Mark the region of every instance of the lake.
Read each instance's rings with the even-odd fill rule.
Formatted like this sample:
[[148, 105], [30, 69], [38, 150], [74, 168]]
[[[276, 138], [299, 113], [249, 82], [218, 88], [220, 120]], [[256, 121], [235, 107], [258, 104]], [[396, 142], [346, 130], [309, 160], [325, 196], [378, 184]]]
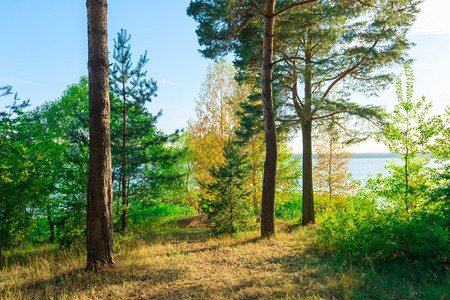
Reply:
[[401, 164], [402, 162], [400, 159], [401, 155], [397, 154], [387, 153], [354, 153], [349, 163], [349, 171], [354, 179], [361, 181], [365, 180], [369, 175], [375, 176], [380, 173], [383, 175], [388, 175], [388, 170], [384, 167], [390, 164], [391, 159], [396, 159], [396, 163], [397, 162]]
[[[396, 163], [400, 164], [404, 163], [400, 160], [401, 154], [383, 153], [353, 153], [351, 159], [349, 163], [349, 172], [355, 180], [364, 181], [367, 177], [369, 175], [375, 176], [380, 173], [383, 175], [388, 175], [388, 170], [384, 167], [388, 165], [390, 161], [395, 158], [396, 159]], [[294, 157], [302, 157], [302, 154], [294, 154]], [[435, 164], [430, 162], [429, 166], [438, 166]], [[315, 154], [313, 157], [313, 165], [315, 162]]]

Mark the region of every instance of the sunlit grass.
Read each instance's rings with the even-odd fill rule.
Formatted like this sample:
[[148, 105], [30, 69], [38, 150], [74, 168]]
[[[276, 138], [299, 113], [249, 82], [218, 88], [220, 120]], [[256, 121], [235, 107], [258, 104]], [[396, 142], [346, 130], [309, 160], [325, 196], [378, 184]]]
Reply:
[[402, 264], [385, 266], [364, 265], [348, 262], [338, 262], [328, 256], [320, 255], [314, 245], [315, 228], [294, 228], [285, 223], [279, 223], [277, 236], [269, 240], [260, 240], [257, 232], [244, 233], [236, 237], [213, 238], [206, 229], [162, 228], [142, 238], [128, 240], [117, 238], [116, 268], [98, 273], [85, 272], [85, 255], [83, 249], [58, 250], [53, 247], [42, 248], [13, 258], [0, 272], [0, 298], [5, 299], [198, 299], [330, 299], [334, 298], [347, 299], [367, 298], [394, 299], [444, 299], [449, 293], [450, 282], [446, 271], [424, 270]]

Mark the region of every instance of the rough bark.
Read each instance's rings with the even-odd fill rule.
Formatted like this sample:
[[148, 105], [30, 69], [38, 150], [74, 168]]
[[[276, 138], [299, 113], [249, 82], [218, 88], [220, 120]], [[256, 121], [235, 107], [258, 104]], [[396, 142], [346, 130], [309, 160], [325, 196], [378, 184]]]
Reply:
[[311, 133], [312, 125], [310, 121], [305, 121], [302, 127], [303, 156], [303, 176], [302, 187], [303, 191], [302, 212], [302, 225], [314, 224], [315, 222], [313, 191], [312, 168], [312, 142]]
[[264, 165], [263, 185], [261, 209], [261, 237], [269, 237], [275, 235], [274, 215], [275, 181], [276, 175], [277, 153], [277, 145], [273, 107], [272, 90], [272, 72], [274, 24], [275, 20], [274, 9], [275, 11], [275, 0], [267, 0], [265, 8], [264, 25], [263, 48], [262, 77], [262, 98], [265, 136], [266, 150], [266, 157]]
[[[314, 224], [315, 220], [313, 190], [312, 163], [312, 118], [311, 114], [312, 110], [312, 102], [311, 67], [307, 62], [305, 70], [304, 86], [305, 102], [303, 114], [302, 131], [303, 153], [302, 170], [303, 168], [302, 187], [302, 225]], [[311, 60], [311, 53], [306, 52], [304, 57], [308, 60]]]
[[86, 0], [88, 23], [88, 44], [89, 50], [88, 63], [89, 85], [89, 123], [90, 127], [89, 154], [89, 172], [88, 181], [86, 230], [87, 246], [87, 270], [96, 270], [114, 266], [113, 249], [112, 189], [111, 158], [110, 127], [109, 71], [107, 40], [107, 0]]

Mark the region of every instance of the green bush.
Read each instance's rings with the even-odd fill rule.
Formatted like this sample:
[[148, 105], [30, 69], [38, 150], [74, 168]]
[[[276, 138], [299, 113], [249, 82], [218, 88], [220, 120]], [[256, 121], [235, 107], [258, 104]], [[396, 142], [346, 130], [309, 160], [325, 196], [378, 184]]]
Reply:
[[141, 203], [134, 206], [129, 212], [129, 217], [132, 224], [147, 226], [178, 219], [190, 217], [196, 215], [195, 209], [190, 206], [186, 206], [169, 203], [160, 203], [152, 205], [146, 205]]
[[400, 258], [420, 262], [426, 262], [434, 265], [447, 264], [450, 252], [449, 242], [448, 219], [443, 217], [443, 213], [439, 206], [423, 208], [409, 213], [385, 208], [378, 208], [376, 200], [360, 197], [351, 198], [340, 210], [326, 210], [321, 217], [317, 242], [324, 251], [343, 257], [349, 257], [354, 259], [387, 260]]
[[288, 220], [299, 219], [302, 215], [302, 198], [301, 194], [297, 193], [291, 193], [288, 198], [282, 201], [276, 196], [275, 203], [275, 217]]

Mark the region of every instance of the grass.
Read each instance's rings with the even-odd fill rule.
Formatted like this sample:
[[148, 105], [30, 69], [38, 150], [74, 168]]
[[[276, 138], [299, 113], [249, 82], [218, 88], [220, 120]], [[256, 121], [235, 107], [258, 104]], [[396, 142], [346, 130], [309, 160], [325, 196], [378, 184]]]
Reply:
[[234, 237], [212, 238], [206, 229], [162, 228], [140, 239], [128, 240], [119, 238], [116, 247], [116, 268], [97, 273], [84, 272], [85, 256], [82, 250], [73, 249], [64, 251], [51, 248], [43, 248], [11, 258], [6, 267], [0, 270], [0, 299], [220, 299], [421, 299], [445, 299], [450, 295], [448, 270], [429, 270], [403, 262], [395, 262], [384, 265], [363, 264], [346, 261], [339, 262], [328, 256], [321, 255], [314, 243], [315, 228], [295, 228], [286, 223], [279, 223], [276, 237], [269, 240], [259, 240], [257, 232], [250, 232]]

